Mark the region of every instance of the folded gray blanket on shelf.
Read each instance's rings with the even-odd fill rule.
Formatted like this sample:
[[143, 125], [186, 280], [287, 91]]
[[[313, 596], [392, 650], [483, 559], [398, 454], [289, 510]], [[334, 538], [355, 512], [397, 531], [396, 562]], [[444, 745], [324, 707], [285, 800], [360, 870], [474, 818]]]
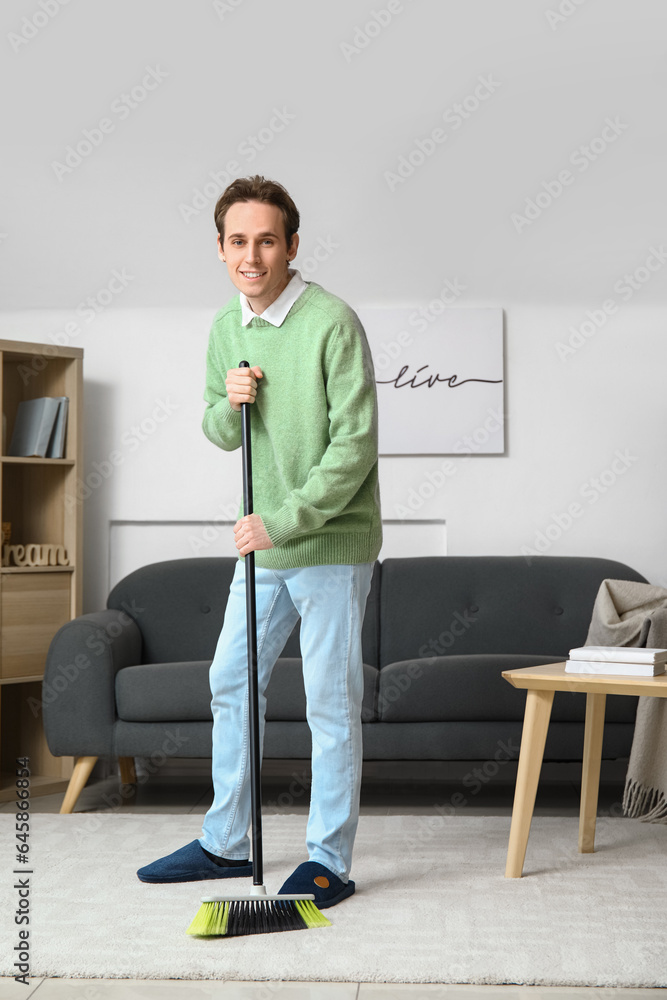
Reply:
[[[601, 583], [596, 599], [585, 645], [633, 646], [667, 648], [667, 589], [653, 585], [630, 581], [607, 579]], [[635, 728], [624, 792], [623, 809], [625, 815], [651, 822], [667, 823], [667, 699], [659, 697], [639, 697]]]

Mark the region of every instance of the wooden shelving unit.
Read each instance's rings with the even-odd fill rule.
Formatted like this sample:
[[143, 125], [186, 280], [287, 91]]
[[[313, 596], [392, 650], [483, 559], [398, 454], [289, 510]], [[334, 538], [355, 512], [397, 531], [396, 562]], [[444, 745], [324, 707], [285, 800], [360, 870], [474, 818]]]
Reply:
[[[82, 349], [43, 344], [0, 340], [0, 407], [3, 419], [0, 464], [0, 519], [11, 524], [11, 544], [53, 544], [65, 546], [70, 561], [68, 566], [21, 567], [0, 565], [0, 802], [13, 799], [15, 792], [15, 759], [30, 756], [32, 796], [65, 790], [73, 768], [73, 758], [54, 758], [48, 751], [41, 718], [42, 683], [46, 654], [52, 637], [62, 624], [81, 613], [82, 507], [77, 495], [77, 482], [82, 476]], [[69, 406], [65, 457], [61, 459], [12, 457], [6, 455], [20, 401], [44, 396], [68, 396]]]

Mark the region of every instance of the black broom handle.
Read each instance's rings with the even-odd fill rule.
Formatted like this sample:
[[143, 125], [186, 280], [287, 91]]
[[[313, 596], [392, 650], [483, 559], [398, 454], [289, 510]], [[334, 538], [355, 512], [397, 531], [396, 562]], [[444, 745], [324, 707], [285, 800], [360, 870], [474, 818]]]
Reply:
[[[246, 609], [249, 695], [249, 728], [251, 775], [252, 856], [254, 885], [263, 885], [263, 863], [261, 809], [261, 765], [259, 719], [257, 638], [255, 579], [255, 554], [253, 550], [245, 556]], [[245, 516], [253, 513], [252, 468], [250, 420], [251, 403], [242, 403], [243, 498]], [[250, 367], [248, 361], [241, 361], [238, 367], [245, 368]]]

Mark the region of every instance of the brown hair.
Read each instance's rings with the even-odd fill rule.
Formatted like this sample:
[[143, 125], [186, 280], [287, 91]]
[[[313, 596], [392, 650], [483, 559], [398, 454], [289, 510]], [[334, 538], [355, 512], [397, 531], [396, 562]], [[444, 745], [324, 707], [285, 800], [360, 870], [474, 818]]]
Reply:
[[224, 226], [226, 213], [232, 204], [253, 200], [273, 204], [281, 210], [283, 217], [287, 247], [291, 245], [292, 237], [299, 230], [300, 217], [296, 206], [286, 189], [280, 183], [268, 180], [259, 174], [251, 177], [238, 178], [230, 183], [216, 203], [214, 216], [221, 243], [224, 243]]

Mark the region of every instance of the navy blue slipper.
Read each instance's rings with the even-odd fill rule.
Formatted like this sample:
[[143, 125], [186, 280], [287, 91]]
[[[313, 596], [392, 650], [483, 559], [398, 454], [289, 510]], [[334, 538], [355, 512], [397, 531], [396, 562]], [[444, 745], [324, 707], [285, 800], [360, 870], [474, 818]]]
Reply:
[[318, 909], [327, 908], [336, 904], [353, 894], [355, 890], [355, 883], [351, 879], [345, 884], [340, 878], [319, 862], [309, 861], [300, 864], [278, 891], [279, 895], [294, 895], [312, 893], [315, 897], [314, 901]]
[[158, 883], [186, 882], [210, 879], [249, 877], [253, 874], [252, 862], [242, 865], [226, 867], [220, 866], [207, 857], [198, 840], [193, 841], [169, 855], [137, 870], [137, 877], [143, 882]]

